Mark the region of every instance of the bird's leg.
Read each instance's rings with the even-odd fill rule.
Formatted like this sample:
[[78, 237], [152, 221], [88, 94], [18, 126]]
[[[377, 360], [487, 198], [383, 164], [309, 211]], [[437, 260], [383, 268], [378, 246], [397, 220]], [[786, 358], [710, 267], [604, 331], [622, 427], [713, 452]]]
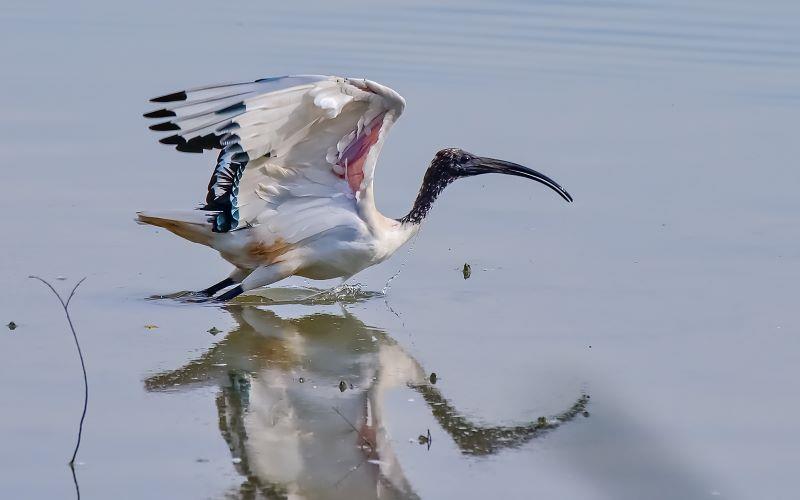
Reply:
[[212, 300], [220, 302], [226, 302], [236, 297], [244, 292], [240, 284], [217, 297]]
[[225, 302], [230, 300], [245, 292], [277, 282], [294, 274], [297, 269], [296, 265], [286, 262], [281, 262], [266, 266], [258, 267], [243, 280], [241, 284], [231, 289], [217, 297], [215, 301]]
[[221, 290], [235, 284], [241, 283], [246, 278], [249, 273], [247, 270], [236, 268], [228, 277], [217, 283], [205, 289], [193, 293], [193, 295], [203, 297], [210, 297], [212, 296]]
[[209, 297], [215, 294], [219, 291], [232, 285], [237, 283], [233, 280], [229, 276], [221, 281], [205, 289], [195, 292], [198, 295], [207, 296]]

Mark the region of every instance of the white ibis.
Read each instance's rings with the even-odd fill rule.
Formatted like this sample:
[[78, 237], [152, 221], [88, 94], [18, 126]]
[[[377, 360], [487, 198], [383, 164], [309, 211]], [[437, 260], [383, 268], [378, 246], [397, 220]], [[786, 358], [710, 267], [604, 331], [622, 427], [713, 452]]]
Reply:
[[223, 289], [237, 285], [215, 299], [225, 302], [244, 292], [266, 286], [293, 275], [316, 279], [347, 278], [388, 258], [416, 233], [434, 201], [447, 185], [459, 178], [489, 173], [501, 173], [528, 178], [548, 186], [569, 202], [573, 198], [552, 179], [531, 169], [506, 161], [478, 156], [454, 147], [437, 152], [426, 172], [418, 195], [409, 213], [398, 219], [387, 218], [376, 209], [373, 192], [375, 165], [389, 129], [403, 111], [406, 101], [394, 90], [369, 80], [306, 75], [259, 79], [253, 82], [199, 87], [151, 99], [165, 107], [145, 114], [146, 118], [169, 119], [150, 126], [150, 130], [174, 132], [159, 141], [185, 152], [202, 152], [207, 149], [220, 150], [204, 204], [196, 210], [139, 212], [137, 222], [162, 227], [190, 241], [211, 247], [235, 267], [229, 277], [195, 295], [210, 298]]

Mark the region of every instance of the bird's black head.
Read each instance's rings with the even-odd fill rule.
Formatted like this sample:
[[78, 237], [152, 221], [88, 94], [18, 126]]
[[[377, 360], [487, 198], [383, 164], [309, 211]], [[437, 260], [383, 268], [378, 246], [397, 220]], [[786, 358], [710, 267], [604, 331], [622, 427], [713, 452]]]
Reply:
[[523, 177], [542, 183], [555, 191], [568, 202], [572, 202], [572, 197], [555, 181], [541, 173], [514, 163], [486, 157], [477, 156], [457, 148], [449, 148], [438, 151], [426, 172], [421, 189], [410, 212], [399, 221], [419, 224], [427, 214], [434, 201], [444, 188], [456, 179], [488, 173], [498, 173]]
[[448, 184], [454, 180], [459, 178], [491, 173], [497, 173], [524, 177], [541, 183], [552, 189], [568, 202], [573, 201], [569, 193], [553, 180], [545, 175], [529, 168], [507, 161], [477, 156], [458, 148], [448, 148], [438, 151], [431, 163], [428, 173], [434, 174], [431, 178], [440, 178]]

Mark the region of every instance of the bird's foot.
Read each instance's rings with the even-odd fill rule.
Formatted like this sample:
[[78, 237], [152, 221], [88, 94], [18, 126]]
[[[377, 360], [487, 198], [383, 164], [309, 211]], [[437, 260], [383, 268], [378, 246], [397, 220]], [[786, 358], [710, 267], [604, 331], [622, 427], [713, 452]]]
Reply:
[[241, 286], [237, 286], [226, 292], [215, 297], [212, 294], [205, 290], [192, 292], [189, 292], [180, 297], [179, 300], [186, 303], [226, 303], [242, 293], [243, 293]]
[[190, 303], [205, 303], [213, 301], [214, 297], [211, 295], [202, 291], [197, 292], [191, 292], [180, 298], [179, 300], [183, 302]]

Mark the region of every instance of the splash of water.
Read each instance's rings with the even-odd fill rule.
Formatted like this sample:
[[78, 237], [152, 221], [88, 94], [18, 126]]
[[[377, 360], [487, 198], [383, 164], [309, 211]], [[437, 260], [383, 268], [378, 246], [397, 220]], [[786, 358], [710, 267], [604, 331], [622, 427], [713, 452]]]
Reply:
[[382, 296], [382, 292], [367, 291], [362, 283], [342, 283], [342, 284], [327, 290], [323, 290], [318, 293], [312, 295], [299, 302], [303, 303], [312, 304], [353, 303], [363, 301], [375, 297]]
[[[418, 237], [422, 230], [422, 225], [417, 232], [412, 238], [410, 242], [408, 250], [405, 255], [405, 256], [398, 269], [393, 275], [389, 277], [385, 283], [384, 287], [382, 288], [381, 293], [386, 298], [391, 288], [392, 282], [400, 275], [402, 271], [405, 267], [414, 251]], [[387, 304], [388, 307], [388, 301]]]
[[399, 276], [406, 262], [403, 262], [398, 269], [393, 275], [388, 278], [385, 284], [381, 290], [382, 295], [386, 296], [390, 290], [392, 281]]

